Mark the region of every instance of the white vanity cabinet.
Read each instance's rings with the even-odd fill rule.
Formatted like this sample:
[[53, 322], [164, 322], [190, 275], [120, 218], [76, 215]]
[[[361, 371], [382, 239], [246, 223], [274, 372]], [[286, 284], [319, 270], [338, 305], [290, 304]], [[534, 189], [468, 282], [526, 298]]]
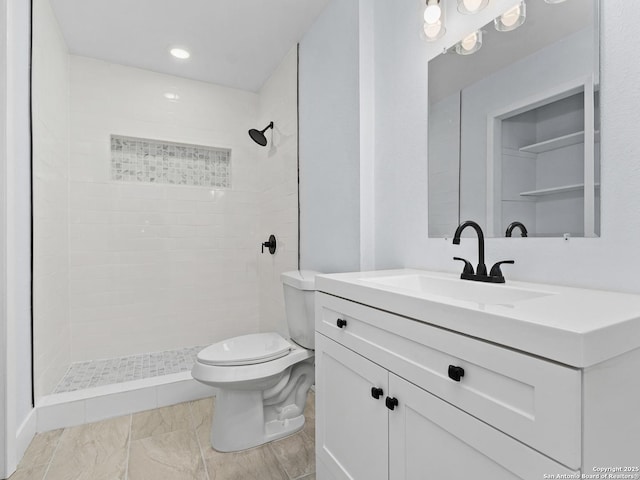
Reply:
[[[581, 371], [363, 305], [322, 293], [316, 293], [316, 398], [318, 479], [373, 479], [541, 479], [544, 475], [575, 474], [581, 465]], [[465, 372], [458, 382], [448, 374], [451, 365], [453, 374]]]

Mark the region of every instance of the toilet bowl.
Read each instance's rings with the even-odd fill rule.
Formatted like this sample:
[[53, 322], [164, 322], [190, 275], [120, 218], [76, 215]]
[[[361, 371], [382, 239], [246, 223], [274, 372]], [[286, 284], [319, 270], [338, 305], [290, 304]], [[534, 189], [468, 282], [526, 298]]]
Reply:
[[292, 434], [303, 428], [305, 422], [304, 411], [308, 391], [314, 382], [313, 290], [315, 285], [315, 272], [301, 271], [282, 274], [285, 293], [286, 314], [291, 338], [287, 339], [275, 332], [244, 335], [217, 342], [199, 352], [192, 371], [193, 378], [202, 383], [218, 388], [211, 430], [211, 444], [214, 449], [223, 452], [245, 450]]

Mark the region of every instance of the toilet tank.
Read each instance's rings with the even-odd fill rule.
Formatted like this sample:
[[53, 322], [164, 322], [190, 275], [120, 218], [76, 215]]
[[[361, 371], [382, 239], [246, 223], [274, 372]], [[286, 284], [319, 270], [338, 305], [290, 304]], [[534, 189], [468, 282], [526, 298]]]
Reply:
[[301, 346], [310, 349], [315, 349], [314, 330], [314, 307], [315, 277], [319, 272], [306, 270], [281, 273], [281, 278], [283, 285], [286, 316], [291, 339]]

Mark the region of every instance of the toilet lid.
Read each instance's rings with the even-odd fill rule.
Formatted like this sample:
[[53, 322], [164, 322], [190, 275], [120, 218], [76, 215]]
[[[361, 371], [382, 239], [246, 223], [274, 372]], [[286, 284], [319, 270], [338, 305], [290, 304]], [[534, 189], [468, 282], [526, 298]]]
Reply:
[[199, 362], [210, 365], [230, 366], [237, 365], [246, 365], [260, 363], [282, 357], [288, 354], [292, 347], [290, 343], [276, 333], [272, 332], [268, 333], [250, 334], [227, 339], [209, 346], [198, 353], [197, 358]]

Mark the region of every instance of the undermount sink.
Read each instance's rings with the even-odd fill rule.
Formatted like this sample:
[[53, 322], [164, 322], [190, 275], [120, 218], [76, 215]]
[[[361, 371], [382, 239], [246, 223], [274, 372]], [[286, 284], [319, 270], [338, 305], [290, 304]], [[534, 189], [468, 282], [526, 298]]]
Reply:
[[505, 286], [504, 284], [488, 284], [457, 279], [449, 279], [417, 274], [407, 274], [409, 275], [390, 276], [366, 279], [368, 282], [388, 287], [402, 289], [420, 294], [447, 297], [454, 300], [467, 301], [488, 305], [509, 305], [531, 299], [552, 295], [554, 293]]

